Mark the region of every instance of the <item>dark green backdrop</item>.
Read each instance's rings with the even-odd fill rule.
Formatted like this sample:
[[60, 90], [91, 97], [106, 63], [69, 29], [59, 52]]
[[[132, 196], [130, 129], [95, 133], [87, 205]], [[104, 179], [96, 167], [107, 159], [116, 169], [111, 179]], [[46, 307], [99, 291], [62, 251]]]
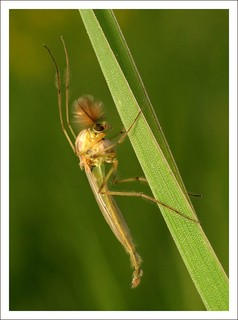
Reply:
[[[42, 44], [46, 43], [54, 52], [63, 73], [64, 69], [64, 53], [58, 37], [63, 34], [69, 51], [71, 67], [71, 102], [79, 96], [88, 92], [104, 102], [107, 118], [112, 126], [111, 137], [115, 136], [122, 127], [111, 97], [77, 10], [12, 10], [10, 16], [10, 306], [11, 310], [205, 310], [157, 207], [140, 199], [118, 198], [117, 201], [129, 225], [139, 252], [143, 258], [144, 277], [140, 286], [134, 290], [130, 289], [131, 271], [128, 257], [106, 224], [98, 208], [86, 179], [61, 131], [57, 110], [56, 90], [54, 84], [54, 69]], [[228, 10], [116, 10], [115, 13], [135, 60], [188, 190], [201, 193], [204, 198], [193, 200], [200, 221], [221, 263], [228, 273]], [[141, 170], [128, 140], [118, 150], [119, 165], [120, 178], [141, 175]], [[148, 191], [145, 186], [132, 184], [117, 187], [121, 189]]]

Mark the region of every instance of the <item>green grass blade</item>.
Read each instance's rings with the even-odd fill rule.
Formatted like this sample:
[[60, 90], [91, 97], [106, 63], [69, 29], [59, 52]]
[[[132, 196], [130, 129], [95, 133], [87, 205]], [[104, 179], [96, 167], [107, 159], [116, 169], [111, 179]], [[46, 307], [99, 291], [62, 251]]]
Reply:
[[[111, 10], [80, 10], [80, 13], [108, 86], [125, 128], [129, 127], [138, 114], [139, 110], [142, 110], [142, 114], [129, 134], [130, 140], [155, 198], [193, 218], [197, 218], [188, 196], [175, 163], [161, 129], [155, 116], [139, 75], [116, 20]], [[228, 310], [228, 279], [210, 244], [203, 231], [201, 225], [182, 218], [163, 206], [159, 206], [166, 223], [191, 277], [205, 305], [208, 310]]]
[[110, 44], [110, 46], [117, 58], [117, 60], [129, 84], [138, 103], [150, 125], [150, 127], [164, 154], [167, 160], [170, 164], [172, 170], [184, 191], [186, 191], [181, 178], [175, 162], [164, 135], [151, 103], [131, 54], [112, 10], [93, 10], [102, 28], [104, 33]]

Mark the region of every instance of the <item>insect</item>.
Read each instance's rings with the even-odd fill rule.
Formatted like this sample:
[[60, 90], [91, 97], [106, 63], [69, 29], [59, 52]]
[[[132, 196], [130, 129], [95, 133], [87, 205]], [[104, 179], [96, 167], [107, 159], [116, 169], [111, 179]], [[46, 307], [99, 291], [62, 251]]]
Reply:
[[[65, 106], [67, 131], [63, 118], [60, 72], [54, 56], [48, 46], [44, 45], [50, 55], [56, 71], [56, 81], [59, 113], [60, 121], [62, 130], [75, 155], [79, 158], [80, 164], [80, 168], [84, 170], [99, 207], [106, 221], [114, 234], [129, 255], [133, 271], [131, 286], [133, 289], [139, 285], [143, 272], [141, 268], [142, 259], [136, 250], [129, 228], [114, 199], [113, 196], [136, 196], [147, 199], [162, 205], [179, 215], [189, 220], [198, 222], [173, 208], [143, 193], [110, 191], [108, 188], [108, 181], [115, 175], [118, 165], [118, 161], [116, 156], [115, 147], [125, 139], [128, 133], [136, 124], [137, 119], [141, 116], [141, 111], [137, 116], [129, 128], [123, 132], [121, 136], [115, 144], [105, 137], [109, 127], [106, 121], [102, 120], [103, 114], [102, 103], [96, 100], [91, 96], [83, 96], [77, 99], [74, 103], [74, 117], [76, 122], [81, 126], [82, 130], [76, 135], [70, 123], [69, 116], [69, 60], [66, 46], [62, 35], [60, 38], [64, 49], [66, 64], [65, 99]], [[137, 178], [122, 179], [120, 182], [127, 182], [136, 180], [146, 182], [146, 178]], [[112, 165], [106, 174], [105, 168], [106, 164]], [[76, 142], [72, 142], [71, 135]]]

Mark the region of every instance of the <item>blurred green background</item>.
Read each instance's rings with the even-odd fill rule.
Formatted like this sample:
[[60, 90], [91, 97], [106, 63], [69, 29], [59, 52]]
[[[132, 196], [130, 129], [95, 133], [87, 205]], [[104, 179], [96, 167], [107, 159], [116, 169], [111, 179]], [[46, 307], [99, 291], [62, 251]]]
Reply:
[[[106, 116], [112, 127], [110, 137], [114, 137], [123, 128], [94, 53], [77, 10], [11, 10], [10, 15], [10, 310], [205, 310], [202, 303], [156, 205], [135, 198], [117, 198], [117, 202], [126, 218], [139, 252], [143, 259], [144, 274], [141, 285], [136, 289], [130, 289], [131, 271], [128, 257], [102, 217], [84, 174], [78, 167], [78, 163], [60, 129], [53, 66], [42, 44], [46, 43], [53, 51], [63, 74], [65, 69], [63, 49], [59, 40], [60, 35], [64, 36], [69, 52], [71, 68], [71, 102], [82, 94], [92, 94], [104, 102]], [[203, 228], [226, 272], [228, 272], [228, 10], [116, 10], [115, 13], [149, 94], [188, 191], [201, 193], [204, 197], [192, 200]], [[128, 141], [118, 148], [120, 178], [142, 175], [140, 167]], [[150, 192], [145, 185], [124, 184], [116, 188], [122, 190], [139, 190]]]

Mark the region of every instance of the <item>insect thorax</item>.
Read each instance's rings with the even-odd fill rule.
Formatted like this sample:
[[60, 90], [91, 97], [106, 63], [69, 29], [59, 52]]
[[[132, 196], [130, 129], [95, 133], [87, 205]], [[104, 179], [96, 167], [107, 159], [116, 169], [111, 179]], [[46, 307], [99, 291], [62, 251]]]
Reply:
[[111, 141], [107, 139], [104, 139], [106, 133], [100, 132], [96, 132], [89, 128], [82, 130], [78, 135], [75, 144], [76, 152], [80, 160], [81, 167], [85, 166], [84, 165], [81, 160], [86, 161], [89, 166], [100, 166], [104, 162], [108, 163], [112, 163], [116, 156], [115, 152], [110, 148]]

